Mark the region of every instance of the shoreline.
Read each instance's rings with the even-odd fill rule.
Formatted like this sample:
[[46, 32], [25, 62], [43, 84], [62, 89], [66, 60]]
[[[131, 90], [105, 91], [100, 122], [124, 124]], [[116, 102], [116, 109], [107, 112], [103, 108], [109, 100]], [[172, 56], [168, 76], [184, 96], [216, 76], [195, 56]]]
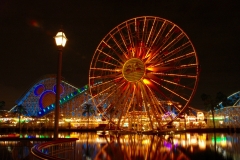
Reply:
[[[162, 130], [146, 131], [140, 131], [122, 130], [107, 129], [104, 131], [108, 131], [114, 134], [143, 134], [150, 135], [148, 134], [157, 135], [175, 134], [188, 132], [193, 133], [214, 133], [214, 128], [189, 128], [191, 129], [181, 130], [173, 129], [169, 129], [161, 131]], [[99, 129], [101, 128], [85, 129], [87, 128], [81, 129], [74, 128], [70, 129], [66, 129], [61, 128], [60, 127], [58, 131], [63, 132], [93, 132], [102, 131], [105, 129], [103, 128]], [[218, 133], [240, 133], [240, 128], [215, 128], [215, 132]], [[53, 129], [47, 128], [49, 129], [22, 129], [21, 132], [50, 132], [55, 130]], [[19, 128], [0, 128], [0, 133], [9, 133], [14, 132], [18, 133], [19, 132]]]

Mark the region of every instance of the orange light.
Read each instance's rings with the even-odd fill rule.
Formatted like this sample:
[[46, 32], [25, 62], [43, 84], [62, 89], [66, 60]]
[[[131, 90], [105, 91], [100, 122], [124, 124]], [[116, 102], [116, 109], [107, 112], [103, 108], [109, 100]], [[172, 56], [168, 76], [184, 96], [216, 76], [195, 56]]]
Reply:
[[151, 84], [151, 83], [152, 82], [147, 79], [143, 79], [144, 84], [148, 85]]
[[145, 68], [150, 71], [154, 71], [154, 68], [150, 67], [147, 67], [149, 68]]

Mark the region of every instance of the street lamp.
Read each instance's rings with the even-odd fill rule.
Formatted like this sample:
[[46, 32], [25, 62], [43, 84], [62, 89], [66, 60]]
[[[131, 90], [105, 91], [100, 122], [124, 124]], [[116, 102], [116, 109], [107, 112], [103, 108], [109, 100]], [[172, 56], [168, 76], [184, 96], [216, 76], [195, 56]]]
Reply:
[[58, 68], [57, 77], [56, 86], [57, 84], [56, 90], [56, 94], [55, 111], [55, 121], [54, 134], [54, 138], [55, 140], [58, 139], [58, 135], [59, 119], [60, 102], [60, 88], [61, 78], [62, 62], [62, 52], [63, 48], [66, 44], [67, 39], [62, 29], [61, 28], [55, 37], [54, 36], [56, 44], [58, 48], [59, 53], [58, 56]]

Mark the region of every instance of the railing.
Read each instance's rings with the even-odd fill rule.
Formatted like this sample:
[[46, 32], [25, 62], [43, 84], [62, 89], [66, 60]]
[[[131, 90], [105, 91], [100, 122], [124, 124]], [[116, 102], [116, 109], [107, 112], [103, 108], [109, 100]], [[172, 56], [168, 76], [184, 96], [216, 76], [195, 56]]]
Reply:
[[61, 139], [49, 142], [38, 144], [31, 148], [31, 153], [33, 154], [34, 158], [34, 160], [74, 160], [75, 158], [75, 154], [76, 142], [77, 138], [71, 138], [67, 139]]

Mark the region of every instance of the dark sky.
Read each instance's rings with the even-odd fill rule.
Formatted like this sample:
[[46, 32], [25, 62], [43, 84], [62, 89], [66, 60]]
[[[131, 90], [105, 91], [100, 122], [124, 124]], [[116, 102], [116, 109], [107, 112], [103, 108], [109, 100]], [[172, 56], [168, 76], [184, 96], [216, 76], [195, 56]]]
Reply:
[[62, 76], [70, 83], [77, 87], [81, 87], [88, 83], [88, 73], [91, 60], [96, 48], [100, 42], [108, 32], [119, 24], [129, 19], [140, 16], [155, 16], [167, 19], [173, 22], [183, 29], [190, 38], [197, 52], [202, 70], [200, 76], [200, 80], [194, 97], [190, 104], [194, 107], [202, 108], [201, 94], [204, 93], [214, 96], [220, 91], [226, 95], [229, 95], [240, 90], [240, 4], [238, 0], [217, 0], [213, 1], [205, 0], [168, 0], [164, 1], [158, 0], [134, 0], [130, 1], [118, 0], [77, 0], [73, 1], [53, 0], [26, 0], [22, 1], [4, 0], [0, 0], [0, 99], [6, 102], [5, 109], [10, 109], [19, 97], [44, 75], [57, 73], [57, 56], [58, 52], [53, 38], [62, 24], [66, 35], [69, 40], [63, 52]]

